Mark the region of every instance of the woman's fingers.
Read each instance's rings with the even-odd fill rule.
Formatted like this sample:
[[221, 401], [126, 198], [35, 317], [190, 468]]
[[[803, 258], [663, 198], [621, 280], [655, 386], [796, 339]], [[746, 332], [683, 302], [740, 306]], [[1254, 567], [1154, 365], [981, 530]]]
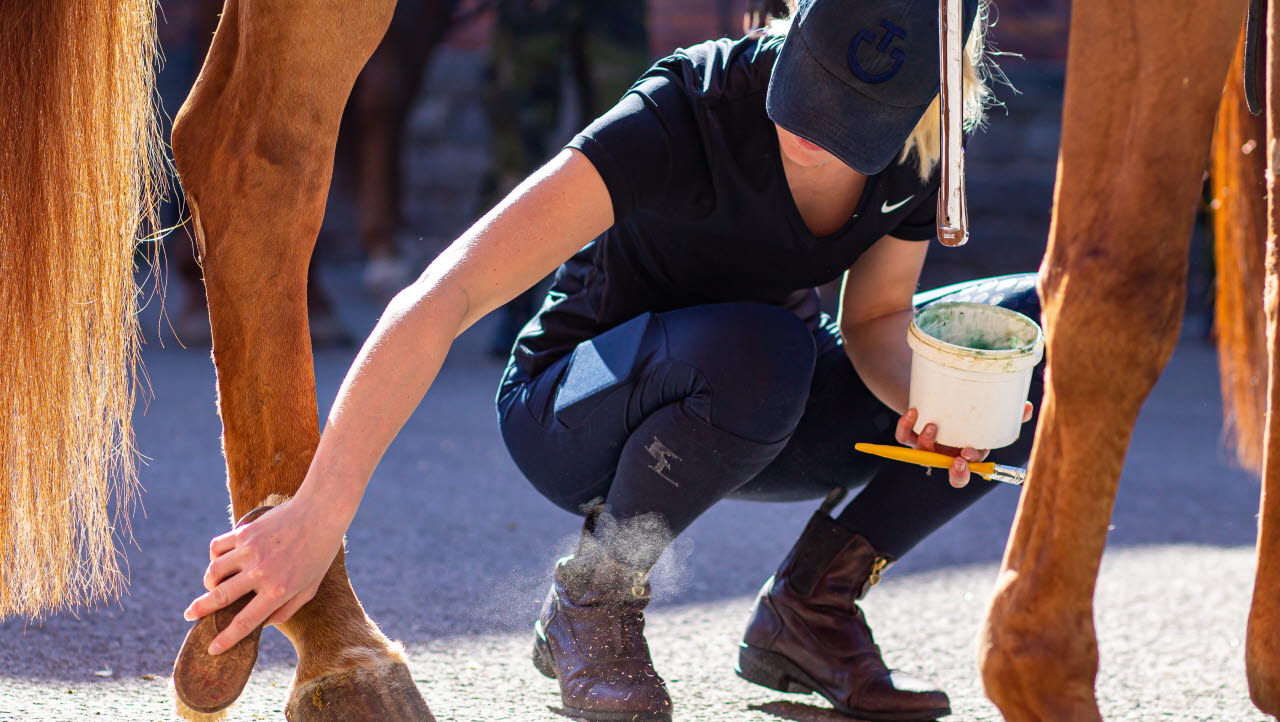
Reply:
[[265, 624], [272, 625], [276, 625], [284, 623], [290, 619], [294, 613], [313, 598], [316, 590], [314, 589], [308, 592], [303, 592], [296, 595], [285, 604], [279, 608], [268, 617]]
[[913, 429], [918, 413], [915, 409], [909, 409], [900, 417], [895, 430], [895, 438], [899, 443], [913, 448], [916, 446], [917, 436]]
[[203, 581], [204, 587], [211, 592], [218, 584], [243, 570], [242, 555], [237, 550], [220, 556], [212, 561], [207, 568]]
[[222, 555], [236, 548], [238, 540], [238, 530], [234, 530], [214, 538], [210, 543], [210, 561], [213, 561]]
[[952, 486], [956, 488], [962, 488], [968, 484], [970, 476], [968, 465], [968, 461], [962, 456], [958, 456], [954, 460], [948, 470], [949, 481]]
[[970, 474], [968, 466], [969, 461], [978, 461], [985, 457], [985, 452], [970, 448], [960, 450], [936, 444], [937, 426], [931, 423], [926, 425], [916, 439], [915, 447], [924, 450], [947, 454], [955, 457], [948, 469], [949, 482], [954, 487], [959, 488], [968, 484]]
[[265, 594], [259, 594], [253, 598], [233, 620], [211, 643], [208, 649], [209, 654], [216, 655], [230, 648], [254, 631], [274, 610], [281, 600]]
[[244, 574], [237, 574], [222, 582], [206, 593], [195, 599], [184, 612], [184, 618], [189, 622], [223, 608], [253, 589], [252, 581]]
[[1024, 408], [1024, 411], [1022, 419], [1023, 423], [1028, 422], [1032, 417], [1034, 413], [1034, 405], [1030, 401], [1026, 401]]
[[930, 423], [925, 425], [918, 437], [916, 447], [917, 448], [929, 451], [937, 451], [936, 446], [936, 442], [937, 428], [936, 424]]

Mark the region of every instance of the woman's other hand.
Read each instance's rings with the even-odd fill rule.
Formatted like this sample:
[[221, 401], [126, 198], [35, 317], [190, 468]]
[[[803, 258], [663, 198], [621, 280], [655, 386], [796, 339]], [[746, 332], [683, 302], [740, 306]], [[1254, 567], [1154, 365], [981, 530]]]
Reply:
[[207, 593], [194, 600], [183, 614], [190, 621], [219, 610], [251, 591], [257, 594], [224, 630], [211, 643], [208, 653], [215, 655], [229, 649], [263, 623], [278, 624], [288, 620], [298, 609], [313, 597], [340, 547], [346, 526], [322, 509], [296, 497], [270, 510], [252, 522], [213, 539], [210, 545], [210, 562], [203, 580]]
[[[915, 433], [914, 428], [918, 418], [918, 411], [911, 407], [901, 416], [896, 428], [895, 438], [901, 444], [914, 448], [945, 454], [956, 458], [948, 469], [949, 483], [957, 489], [966, 486], [970, 479], [969, 463], [984, 461], [990, 450], [967, 447], [960, 449], [936, 443], [937, 428], [935, 424], [927, 424], [919, 435]], [[1027, 422], [1033, 416], [1033, 405], [1028, 401], [1024, 406], [1023, 423]]]

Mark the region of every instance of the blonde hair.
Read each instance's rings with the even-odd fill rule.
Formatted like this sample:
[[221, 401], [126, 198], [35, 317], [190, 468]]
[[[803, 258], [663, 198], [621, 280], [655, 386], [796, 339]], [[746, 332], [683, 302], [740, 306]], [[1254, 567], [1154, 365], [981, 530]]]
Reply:
[[[986, 108], [991, 104], [992, 94], [987, 82], [993, 75], [993, 64], [989, 63], [986, 38], [989, 0], [979, 0], [976, 19], [966, 45], [964, 70], [963, 126], [966, 134], [984, 124]], [[939, 161], [941, 152], [940, 113], [940, 98], [936, 96], [906, 141], [899, 156], [899, 163], [904, 164], [914, 157], [918, 175], [923, 180], [928, 179]], [[770, 34], [784, 34], [790, 29], [790, 17], [771, 21], [768, 30]], [[796, 12], [798, 0], [786, 0], [789, 17]]]

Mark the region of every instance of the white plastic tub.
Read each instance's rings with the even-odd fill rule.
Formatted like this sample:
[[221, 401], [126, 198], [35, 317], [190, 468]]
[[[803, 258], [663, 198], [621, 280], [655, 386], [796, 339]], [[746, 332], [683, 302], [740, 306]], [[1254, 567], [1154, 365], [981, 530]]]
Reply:
[[1043, 334], [1037, 323], [1027, 316], [998, 306], [970, 303], [934, 303], [921, 310], [909, 326], [908, 342], [913, 351], [909, 403], [920, 412], [914, 430], [919, 434], [927, 423], [937, 424], [937, 442], [948, 446], [993, 449], [1013, 444], [1021, 432], [1023, 412], [1034, 367], [1043, 357]]

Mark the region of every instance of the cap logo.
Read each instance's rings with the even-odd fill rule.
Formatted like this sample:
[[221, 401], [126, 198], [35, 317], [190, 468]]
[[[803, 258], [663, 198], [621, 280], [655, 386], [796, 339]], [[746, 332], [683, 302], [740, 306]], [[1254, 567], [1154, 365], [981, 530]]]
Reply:
[[890, 44], [896, 39], [906, 39], [906, 31], [888, 20], [882, 20], [880, 26], [885, 30], [875, 48], [881, 55], [886, 55], [893, 60], [892, 66], [883, 72], [876, 74], [865, 69], [858, 59], [858, 50], [864, 42], [872, 42], [875, 38], [873, 30], [864, 28], [854, 35], [848, 48], [847, 58], [850, 69], [856, 77], [869, 84], [876, 84], [888, 81], [898, 73], [907, 55], [900, 47], [889, 51]]

